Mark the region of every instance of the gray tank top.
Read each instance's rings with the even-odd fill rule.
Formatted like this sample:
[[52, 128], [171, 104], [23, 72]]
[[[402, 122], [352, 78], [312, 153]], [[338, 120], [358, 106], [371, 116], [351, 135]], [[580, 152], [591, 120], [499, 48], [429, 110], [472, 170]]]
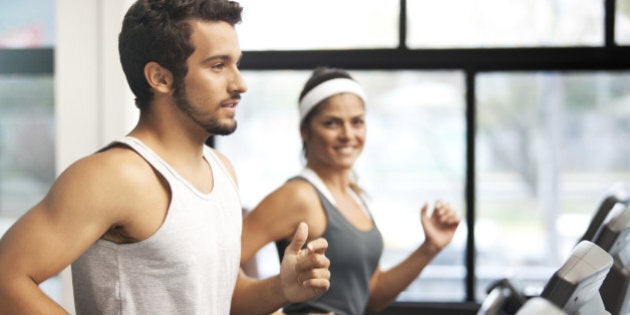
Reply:
[[[369, 296], [369, 284], [371, 277], [375, 271], [383, 250], [383, 241], [379, 230], [375, 227], [368, 231], [361, 231], [351, 224], [324, 195], [314, 184], [313, 186], [316, 190], [328, 220], [325, 232], [322, 236], [328, 241], [329, 246], [325, 254], [330, 260], [331, 284], [329, 290], [319, 297], [307, 302], [287, 305], [283, 310], [286, 314], [306, 314], [310, 312], [333, 312], [337, 315], [355, 315], [364, 314]], [[289, 243], [288, 239], [276, 242], [280, 259]], [[294, 179], [304, 180], [310, 183], [306, 178], [296, 176]]]
[[166, 217], [161, 227], [149, 238], [138, 243], [118, 244], [102, 239], [97, 241], [77, 260], [71, 265], [76, 314], [229, 314], [232, 296], [239, 270], [242, 217], [240, 201], [237, 188], [226, 168], [209, 148], [204, 148], [204, 156], [213, 171], [214, 187], [208, 194], [199, 191], [185, 180], [153, 151], [137, 139], [128, 137], [120, 141], [133, 149], [167, 180], [171, 193], [171, 200]]

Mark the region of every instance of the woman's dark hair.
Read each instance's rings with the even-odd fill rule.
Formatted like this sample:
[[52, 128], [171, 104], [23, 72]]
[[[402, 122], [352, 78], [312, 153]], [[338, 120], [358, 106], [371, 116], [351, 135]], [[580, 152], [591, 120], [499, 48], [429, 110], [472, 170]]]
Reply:
[[150, 103], [153, 97], [150, 87], [144, 76], [144, 66], [153, 60], [171, 72], [173, 76], [173, 88], [176, 95], [183, 85], [183, 80], [188, 70], [186, 62], [195, 49], [190, 42], [190, 37], [192, 32], [190, 22], [194, 20], [211, 21], [224, 21], [233, 26], [241, 21], [242, 8], [237, 2], [225, 0], [138, 0], [130, 8], [125, 15], [119, 37], [119, 51], [121, 63], [129, 85], [136, 98], [135, 103], [138, 108], [143, 109]]
[[[304, 96], [314, 88], [324, 82], [333, 79], [342, 78], [353, 79], [348, 72], [344, 70], [335, 68], [323, 67], [317, 67], [313, 72], [310, 77], [306, 82], [299, 96], [298, 103], [304, 98]], [[301, 130], [309, 125], [312, 118], [318, 111], [322, 107], [318, 106], [326, 100], [324, 100], [318, 104], [304, 117], [300, 123], [300, 128]]]
[[305, 95], [318, 85], [324, 82], [332, 79], [341, 78], [353, 79], [348, 72], [344, 70], [335, 68], [323, 67], [317, 67], [313, 72], [310, 77], [305, 84], [301, 92], [299, 97], [299, 101], [301, 101]]

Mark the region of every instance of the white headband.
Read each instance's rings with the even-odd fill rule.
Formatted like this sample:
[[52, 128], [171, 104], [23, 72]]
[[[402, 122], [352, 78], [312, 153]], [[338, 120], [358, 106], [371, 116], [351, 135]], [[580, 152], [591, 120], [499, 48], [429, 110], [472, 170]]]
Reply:
[[300, 117], [301, 122], [307, 114], [318, 104], [322, 101], [331, 96], [342, 93], [347, 92], [355, 94], [361, 98], [365, 103], [366, 97], [364, 91], [356, 81], [346, 78], [336, 78], [324, 82], [318, 85], [306, 94], [299, 103]]

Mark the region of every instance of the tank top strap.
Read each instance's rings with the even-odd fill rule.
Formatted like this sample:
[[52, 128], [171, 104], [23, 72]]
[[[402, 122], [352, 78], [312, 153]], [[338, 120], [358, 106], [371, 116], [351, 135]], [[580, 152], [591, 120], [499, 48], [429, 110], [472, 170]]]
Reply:
[[[302, 178], [308, 182], [326, 199], [327, 199], [332, 206], [336, 207], [336, 202], [332, 194], [318, 175], [312, 169], [308, 168], [304, 168], [302, 172], [296, 176]], [[361, 209], [368, 217], [372, 218], [372, 215], [367, 205], [361, 196], [354, 191], [348, 187], [347, 190], [348, 193], [353, 199]]]
[[297, 176], [307, 181], [322, 195], [333, 205], [337, 204], [332, 194], [318, 175], [314, 171], [309, 168], [304, 168], [304, 170]]
[[[213, 173], [217, 172], [221, 172], [223, 176], [220, 177], [225, 177], [231, 184], [234, 189], [238, 191], [238, 186], [235, 181], [235, 178], [233, 178], [232, 174], [228, 169], [228, 168], [219, 157], [210, 147], [204, 146], [203, 154], [205, 159], [210, 165], [213, 171]], [[215, 176], [214, 176], [216, 180], [219, 176]]]
[[109, 146], [111, 146], [117, 143], [123, 144], [129, 147], [133, 150], [149, 163], [155, 169], [166, 178], [169, 183], [173, 182], [172, 178], [177, 176], [174, 170], [154, 151], [145, 144], [138, 139], [130, 136], [126, 136], [116, 141]]
[[328, 217], [332, 216], [336, 217], [339, 215], [338, 211], [331, 211], [336, 208], [332, 200], [327, 197], [324, 192], [322, 192], [318, 186], [305, 177], [300, 175], [292, 177], [289, 181], [294, 180], [301, 180], [306, 182], [310, 184], [315, 190], [317, 194], [321, 204], [325, 212]]
[[[136, 152], [156, 170], [162, 175], [171, 186], [171, 189], [175, 189], [175, 187], [180, 187], [188, 190], [198, 197], [204, 199], [209, 199], [212, 192], [206, 193], [200, 191], [184, 178], [152, 149], [135, 137], [127, 136], [117, 141], [117, 142], [128, 146]], [[208, 159], [204, 152], [204, 156], [210, 167], [213, 171], [213, 180], [216, 182], [221, 176], [214, 176], [215, 169], [219, 169], [220, 163]]]

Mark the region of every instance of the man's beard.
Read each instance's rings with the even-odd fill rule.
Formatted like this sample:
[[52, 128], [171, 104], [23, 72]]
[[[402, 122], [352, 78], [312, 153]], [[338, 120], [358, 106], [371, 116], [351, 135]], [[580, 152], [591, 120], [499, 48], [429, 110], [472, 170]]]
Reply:
[[[202, 121], [197, 118], [201, 116], [193, 107], [188, 98], [184, 87], [182, 86], [178, 91], [174, 93], [174, 97], [175, 103], [179, 109], [187, 115], [190, 119], [203, 128], [209, 133], [213, 135], [228, 135], [232, 133], [237, 129], [237, 121], [233, 119], [233, 123], [227, 123], [221, 124], [217, 118], [213, 117], [207, 121]], [[232, 99], [240, 99], [240, 94], [231, 95]]]

